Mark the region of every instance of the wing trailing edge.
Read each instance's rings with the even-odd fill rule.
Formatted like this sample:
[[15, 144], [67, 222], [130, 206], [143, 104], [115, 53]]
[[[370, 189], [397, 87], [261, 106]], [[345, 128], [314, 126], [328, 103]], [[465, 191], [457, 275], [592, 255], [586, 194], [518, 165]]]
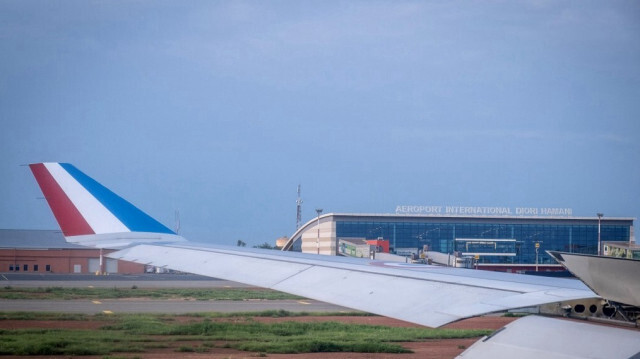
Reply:
[[419, 265], [398, 267], [380, 262], [355, 258], [341, 258], [307, 254], [188, 243], [184, 244], [139, 245], [112, 253], [109, 257], [157, 266], [269, 288], [355, 309], [395, 318], [431, 327], [436, 327], [465, 318], [505, 310], [575, 299], [598, 297], [579, 281], [557, 278], [544, 278], [521, 275]]

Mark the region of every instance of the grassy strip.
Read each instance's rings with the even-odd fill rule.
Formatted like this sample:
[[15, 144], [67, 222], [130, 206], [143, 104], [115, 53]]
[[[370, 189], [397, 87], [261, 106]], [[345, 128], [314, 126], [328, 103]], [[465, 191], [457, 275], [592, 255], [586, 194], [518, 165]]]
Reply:
[[257, 312], [239, 312], [227, 313], [215, 312], [193, 313], [186, 313], [182, 315], [187, 317], [208, 318], [242, 317], [271, 317], [275, 318], [292, 317], [301, 317], [312, 316], [316, 317], [327, 316], [376, 316], [378, 315], [365, 312], [354, 311], [342, 312], [293, 312], [280, 309], [281, 310], [268, 310]]
[[[269, 324], [254, 322], [239, 323], [215, 322], [206, 320], [199, 323], [192, 323], [171, 328], [167, 333], [171, 335], [204, 337], [220, 341], [228, 341], [231, 348], [247, 351], [269, 353], [345, 352], [406, 353], [410, 351], [395, 343], [430, 339], [443, 339], [476, 337], [488, 334], [487, 331], [452, 330], [447, 329], [405, 328], [349, 324], [334, 322], [286, 322]], [[137, 332], [132, 330], [133, 335]]]
[[154, 343], [143, 336], [135, 336], [122, 332], [109, 332], [77, 330], [24, 329], [20, 330], [0, 330], [0, 355], [104, 355], [121, 352], [132, 353], [144, 352], [149, 349], [158, 347], [158, 343]]
[[[208, 318], [187, 323], [181, 323], [172, 316], [147, 314], [119, 314], [110, 316], [100, 315], [84, 315], [85, 320], [96, 320], [106, 324], [101, 330], [87, 331], [56, 329], [32, 329], [0, 330], [0, 355], [107, 355], [115, 353], [130, 353], [143, 352], [153, 348], [171, 347], [180, 352], [206, 352], [216, 345], [247, 351], [265, 353], [349, 352], [368, 352], [401, 353], [409, 351], [396, 342], [416, 341], [428, 339], [459, 338], [477, 337], [489, 334], [489, 330], [466, 330], [388, 327], [327, 322], [299, 322], [261, 323], [248, 319], [241, 321], [213, 321]], [[179, 343], [187, 341], [201, 343], [198, 345], [186, 346]]]
[[[229, 313], [221, 312], [213, 312], [191, 313], [180, 314], [179, 317], [206, 318], [212, 319], [219, 318], [238, 318], [267, 317], [278, 318], [315, 316], [313, 317], [330, 316], [375, 316], [377, 315], [364, 312], [294, 312], [283, 310], [267, 310], [256, 312], [233, 312]], [[39, 312], [0, 312], [0, 320], [24, 320], [53, 321], [109, 321], [123, 317], [135, 317], [137, 314], [93, 314], [71, 313]], [[170, 314], [155, 314], [154, 317], [171, 319], [176, 317], [176, 315]]]
[[503, 314], [503, 317], [510, 317], [517, 318], [527, 316], [531, 314], [529, 313], [517, 313], [507, 312]]
[[123, 288], [66, 288], [58, 287], [36, 288], [21, 288], [5, 287], [0, 290], [0, 299], [24, 300], [29, 299], [45, 299], [49, 300], [56, 299], [68, 300], [77, 299], [113, 299], [136, 298], [163, 299], [184, 299], [207, 300], [254, 300], [258, 299], [265, 300], [304, 299], [300, 297], [268, 289], [256, 288], [217, 288], [195, 289], [183, 289], [163, 288], [153, 289]]
[[93, 316], [85, 314], [75, 313], [65, 313], [43, 312], [0, 312], [0, 320], [22, 320], [27, 321], [31, 320], [46, 321], [86, 321], [99, 315]]

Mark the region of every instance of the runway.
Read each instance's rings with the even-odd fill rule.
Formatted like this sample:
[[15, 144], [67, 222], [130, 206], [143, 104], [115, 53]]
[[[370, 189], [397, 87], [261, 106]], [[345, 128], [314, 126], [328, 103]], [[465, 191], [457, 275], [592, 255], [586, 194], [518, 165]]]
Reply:
[[[256, 312], [268, 310], [284, 310], [294, 312], [353, 312], [351, 309], [313, 300], [284, 300], [206, 301], [178, 299], [164, 300], [142, 299], [74, 300], [34, 300], [0, 300], [0, 311], [54, 312], [95, 314], [100, 313], [156, 313], [179, 314], [202, 312]], [[28, 288], [42, 288], [53, 287], [76, 288], [98, 287], [105, 288], [130, 288], [134, 286], [138, 288], [246, 288], [250, 286], [234, 282], [189, 274], [155, 274], [98, 276], [92, 275], [52, 274], [26, 274], [4, 273], [0, 275], [1, 287]]]
[[260, 300], [238, 301], [206, 301], [184, 300], [149, 300], [145, 299], [127, 300], [101, 300], [97, 301], [85, 300], [0, 300], [0, 311], [52, 312], [94, 314], [101, 313], [155, 313], [178, 314], [205, 312], [219, 312], [223, 313], [238, 312], [257, 312], [269, 310], [284, 310], [294, 312], [350, 312], [354, 310], [311, 300]]
[[141, 288], [219, 288], [223, 287], [232, 288], [246, 288], [250, 286], [244, 284], [208, 277], [189, 274], [146, 274], [124, 275], [119, 274], [103, 275], [81, 274], [46, 274], [2, 273], [0, 276], [0, 286], [4, 287], [8, 286], [22, 288], [40, 288], [53, 287], [76, 288], [98, 287], [101, 288], [130, 288], [134, 286]]

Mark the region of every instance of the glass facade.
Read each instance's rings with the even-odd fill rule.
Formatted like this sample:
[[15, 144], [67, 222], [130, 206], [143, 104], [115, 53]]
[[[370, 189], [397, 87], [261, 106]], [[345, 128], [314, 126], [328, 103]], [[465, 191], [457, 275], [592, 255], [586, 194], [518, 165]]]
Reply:
[[[564, 218], [470, 217], [434, 217], [426, 216], [412, 217], [408, 216], [352, 215], [330, 214], [335, 224], [335, 239], [357, 238], [389, 240], [390, 252], [401, 254], [411, 250], [417, 251], [426, 245], [430, 250], [444, 253], [479, 254], [479, 263], [488, 264], [536, 264], [536, 246], [538, 246], [538, 264], [557, 264], [544, 250], [553, 250], [576, 253], [597, 254], [598, 232], [598, 220], [589, 218]], [[621, 218], [622, 219], [609, 218], [601, 221], [601, 241], [629, 241], [632, 234], [633, 219]], [[300, 231], [291, 249], [300, 250]]]
[[[520, 224], [488, 223], [464, 223], [464, 219], [460, 217], [460, 223], [425, 223], [417, 222], [361, 221], [336, 221], [336, 237], [341, 238], [357, 237], [369, 239], [382, 238], [390, 241], [390, 251], [394, 252], [401, 248], [409, 248], [422, 249], [426, 244], [430, 250], [446, 253], [460, 252], [465, 253], [486, 253], [491, 255], [481, 255], [478, 263], [513, 264], [535, 264], [536, 250], [536, 242], [539, 246], [538, 255], [538, 264], [556, 264], [555, 260], [546, 254], [545, 250], [553, 250], [576, 253], [597, 254], [598, 232], [598, 224]], [[630, 225], [601, 225], [601, 241], [629, 241]], [[472, 243], [476, 248], [469, 250], [468, 243]], [[494, 239], [499, 240], [509, 239], [513, 241], [490, 241]], [[502, 256], [496, 254], [501, 252], [511, 254]], [[467, 241], [474, 238], [478, 241]]]

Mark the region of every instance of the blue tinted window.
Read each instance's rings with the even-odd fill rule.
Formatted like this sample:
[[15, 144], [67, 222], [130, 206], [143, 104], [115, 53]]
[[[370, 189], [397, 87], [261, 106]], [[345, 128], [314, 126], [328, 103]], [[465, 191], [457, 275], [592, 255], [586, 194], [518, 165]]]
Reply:
[[[481, 256], [479, 263], [533, 264], [536, 260], [536, 242], [538, 246], [538, 264], [555, 264], [554, 260], [546, 254], [545, 250], [554, 250], [578, 253], [593, 254], [597, 253], [598, 231], [597, 223], [593, 224], [542, 224], [520, 223], [506, 224], [499, 220], [494, 223], [433, 223], [429, 217], [429, 224], [418, 220], [414, 222], [374, 221], [336, 221], [336, 237], [341, 238], [361, 238], [372, 239], [381, 238], [389, 241], [391, 250], [404, 249], [421, 249], [426, 245], [430, 250], [447, 253], [461, 250], [456, 247], [456, 239], [470, 239], [489, 240], [493, 239], [514, 240], [507, 242], [496, 242], [496, 253], [509, 253], [509, 256]], [[620, 225], [601, 225], [601, 241], [629, 241], [630, 226]]]

